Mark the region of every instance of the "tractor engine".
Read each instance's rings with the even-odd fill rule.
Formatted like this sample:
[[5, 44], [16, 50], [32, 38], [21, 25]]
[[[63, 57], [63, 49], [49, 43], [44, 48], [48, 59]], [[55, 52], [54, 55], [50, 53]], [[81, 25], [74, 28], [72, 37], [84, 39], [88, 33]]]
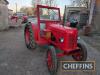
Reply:
[[50, 24], [48, 28], [51, 32], [51, 40], [52, 44], [53, 44], [58, 47], [62, 50], [67, 51], [65, 50], [70, 51], [77, 49], [77, 40], [78, 32], [76, 28], [65, 27], [61, 25], [53, 24], [51, 24], [51, 26]]

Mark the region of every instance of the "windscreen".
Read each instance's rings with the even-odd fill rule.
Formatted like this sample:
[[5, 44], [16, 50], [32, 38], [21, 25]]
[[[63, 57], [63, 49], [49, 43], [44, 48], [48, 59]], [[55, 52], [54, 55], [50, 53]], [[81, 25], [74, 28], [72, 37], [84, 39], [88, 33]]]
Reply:
[[40, 20], [48, 20], [59, 21], [60, 20], [59, 15], [59, 10], [55, 9], [42, 8], [40, 8], [40, 13], [39, 11], [40, 16]]

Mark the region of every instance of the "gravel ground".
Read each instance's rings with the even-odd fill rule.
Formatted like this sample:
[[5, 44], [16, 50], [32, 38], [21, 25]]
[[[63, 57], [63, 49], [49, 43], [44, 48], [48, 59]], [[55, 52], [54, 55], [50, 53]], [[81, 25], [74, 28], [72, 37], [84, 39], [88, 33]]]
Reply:
[[95, 34], [91, 36], [82, 36], [82, 39], [84, 39], [84, 41], [91, 45], [91, 46], [95, 48], [99, 51], [100, 51], [100, 35], [97, 35]]
[[[16, 29], [11, 29], [8, 31], [6, 31], [0, 32], [0, 75], [49, 75], [49, 73], [47, 69], [46, 62], [46, 49], [39, 47], [35, 50], [31, 51], [26, 48], [24, 40], [24, 35], [23, 28], [14, 28]], [[59, 66], [58, 73], [57, 75], [68, 75], [66, 74], [71, 75], [100, 75], [100, 57], [99, 59], [100, 55], [100, 51], [99, 53], [97, 50], [90, 46], [85, 43], [87, 45], [88, 51], [88, 60], [95, 60], [96, 62], [96, 72], [62, 72]], [[70, 57], [72, 56], [67, 56], [69, 57], [65, 57], [61, 59], [60, 58], [60, 62], [62, 60], [74, 60]]]

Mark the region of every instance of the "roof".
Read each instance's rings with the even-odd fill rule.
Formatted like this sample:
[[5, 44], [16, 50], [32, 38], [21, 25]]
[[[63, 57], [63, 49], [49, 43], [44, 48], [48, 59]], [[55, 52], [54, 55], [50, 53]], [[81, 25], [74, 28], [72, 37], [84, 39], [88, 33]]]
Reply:
[[67, 7], [67, 11], [83, 11], [81, 10], [86, 11], [87, 11], [87, 8], [85, 7]]
[[14, 11], [12, 9], [8, 9], [10, 11]]
[[85, 7], [67, 7], [67, 9], [88, 9]]
[[3, 0], [8, 4], [10, 3], [6, 0]]

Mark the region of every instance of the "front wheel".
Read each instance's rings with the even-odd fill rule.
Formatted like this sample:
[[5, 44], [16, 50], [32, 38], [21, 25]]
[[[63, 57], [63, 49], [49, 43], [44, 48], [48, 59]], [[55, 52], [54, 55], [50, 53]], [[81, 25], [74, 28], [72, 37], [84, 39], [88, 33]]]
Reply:
[[87, 50], [86, 46], [82, 43], [79, 42], [78, 44], [79, 50], [79, 52], [72, 55], [73, 59], [77, 61], [86, 61], [87, 57]]
[[51, 75], [56, 75], [57, 69], [57, 60], [55, 48], [52, 46], [50, 46], [47, 52], [47, 63], [48, 69]]

